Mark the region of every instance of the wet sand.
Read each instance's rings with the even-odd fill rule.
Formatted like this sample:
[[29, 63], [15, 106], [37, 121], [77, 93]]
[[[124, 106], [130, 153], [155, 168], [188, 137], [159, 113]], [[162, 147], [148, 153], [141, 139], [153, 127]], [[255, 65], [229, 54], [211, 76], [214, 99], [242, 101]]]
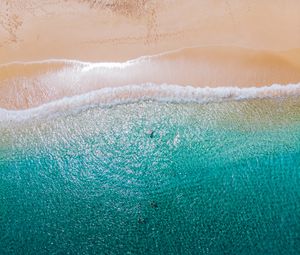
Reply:
[[[154, 0], [94, 1], [83, 0], [49, 1], [28, 0], [23, 2], [13, 0], [0, 2], [0, 83], [0, 108], [21, 109], [34, 107], [67, 96], [77, 95], [105, 87], [147, 83], [189, 85], [200, 87], [238, 86], [243, 87], [264, 86], [276, 83], [281, 84], [296, 83], [300, 81], [300, 44], [300, 2], [295, 0], [286, 1], [280, 0], [275, 3], [269, 0], [257, 1], [226, 1], [170, 0], [158, 1]], [[114, 62], [115, 64], [92, 65], [81, 63], [58, 61], [49, 62], [49, 59], [65, 59], [95, 62]], [[44, 64], [5, 64], [17, 61], [40, 61]]]
[[268, 86], [274, 84], [283, 84], [298, 83], [300, 79], [300, 66], [296, 57], [300, 50], [292, 50], [284, 52], [259, 51], [233, 47], [201, 47], [199, 48], [189, 48], [148, 57], [144, 57], [121, 63], [90, 63], [74, 61], [60, 61], [56, 60], [40, 62], [24, 63], [13, 63], [0, 66], [0, 95], [6, 95], [0, 98], [0, 107], [8, 109], [22, 109], [35, 107], [48, 102], [89, 92], [108, 87], [116, 87], [151, 83], [156, 84], [172, 84], [197, 87], [255, 87]]

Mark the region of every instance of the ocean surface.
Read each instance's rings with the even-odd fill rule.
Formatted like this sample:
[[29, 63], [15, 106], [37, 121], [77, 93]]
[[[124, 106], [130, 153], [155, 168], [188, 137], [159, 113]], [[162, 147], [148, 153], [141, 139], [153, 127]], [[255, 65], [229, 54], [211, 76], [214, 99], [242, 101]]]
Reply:
[[[92, 96], [88, 96], [89, 104], [79, 96], [30, 110], [16, 111], [0, 110], [0, 254], [256, 254], [300, 254], [300, 96], [283, 93], [270, 96], [270, 90], [276, 91], [277, 86], [264, 93], [253, 93], [249, 90], [230, 91], [216, 101], [217, 92], [211, 98], [207, 92], [201, 94], [203, 100], [199, 100], [199, 90], [186, 89], [192, 99], [178, 100], [168, 96], [165, 100], [156, 100], [154, 95], [133, 101], [128, 94], [126, 100], [112, 104], [96, 103]], [[61, 111], [57, 111], [56, 105], [64, 106]], [[85, 102], [71, 104], [72, 100]]]

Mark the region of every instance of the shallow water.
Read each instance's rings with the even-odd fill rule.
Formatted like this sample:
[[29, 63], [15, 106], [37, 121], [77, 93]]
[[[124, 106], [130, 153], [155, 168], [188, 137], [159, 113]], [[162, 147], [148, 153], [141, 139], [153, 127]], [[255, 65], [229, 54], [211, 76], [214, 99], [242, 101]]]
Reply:
[[64, 116], [30, 119], [21, 122], [7, 121], [0, 122], [0, 254], [209, 254], [297, 254], [300, 249], [300, 97], [288, 97], [273, 99], [257, 99], [203, 104], [195, 103], [169, 103], [147, 101], [101, 108], [97, 106]]

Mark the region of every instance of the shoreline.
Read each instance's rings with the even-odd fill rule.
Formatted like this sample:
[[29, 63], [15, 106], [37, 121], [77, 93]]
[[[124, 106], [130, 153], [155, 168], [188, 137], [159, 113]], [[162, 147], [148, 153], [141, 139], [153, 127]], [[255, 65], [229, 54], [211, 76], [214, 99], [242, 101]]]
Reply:
[[237, 87], [242, 88], [271, 86], [273, 84], [297, 84], [300, 80], [300, 49], [281, 52], [273, 51], [260, 51], [238, 47], [220, 47], [201, 47], [187, 48], [151, 56], [145, 56], [125, 62], [90, 63], [68, 60], [49, 60], [30, 62], [16, 62], [8, 64], [0, 65], [0, 108], [20, 110], [35, 107], [64, 98], [84, 94], [104, 88], [112, 88], [143, 84], [172, 84], [182, 86], [191, 86], [197, 88]]

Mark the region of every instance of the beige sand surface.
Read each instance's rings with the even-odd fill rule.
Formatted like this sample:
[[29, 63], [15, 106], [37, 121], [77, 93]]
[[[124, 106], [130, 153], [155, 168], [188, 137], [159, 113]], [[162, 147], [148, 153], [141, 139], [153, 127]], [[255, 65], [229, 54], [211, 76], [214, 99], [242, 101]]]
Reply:
[[52, 58], [59, 58], [76, 59], [90, 61], [123, 61], [145, 55], [150, 55], [185, 47], [215, 45], [229, 45], [256, 49], [283, 50], [300, 47], [300, 1], [296, 0], [187, 0], [21, 0], [0, 0], [0, 63], [4, 63], [18, 60], [40, 60]]
[[104, 68], [95, 67], [84, 74], [76, 75], [76, 70], [81, 71], [82, 65], [61, 63], [27, 65], [5, 65], [0, 67], [0, 107], [12, 109], [28, 108], [66, 96], [75, 95], [108, 86], [117, 86], [149, 82], [201, 86], [239, 86], [244, 87], [269, 85], [275, 83], [285, 84], [300, 82], [300, 1], [296, 0], [226, 0], [70, 0], [12, 0], [6, 1], [0, 0], [0, 64], [16, 61], [34, 61], [52, 59], [71, 59], [96, 62], [125, 61], [147, 55], [156, 55], [135, 62], [130, 65], [120, 65], [125, 67]]

